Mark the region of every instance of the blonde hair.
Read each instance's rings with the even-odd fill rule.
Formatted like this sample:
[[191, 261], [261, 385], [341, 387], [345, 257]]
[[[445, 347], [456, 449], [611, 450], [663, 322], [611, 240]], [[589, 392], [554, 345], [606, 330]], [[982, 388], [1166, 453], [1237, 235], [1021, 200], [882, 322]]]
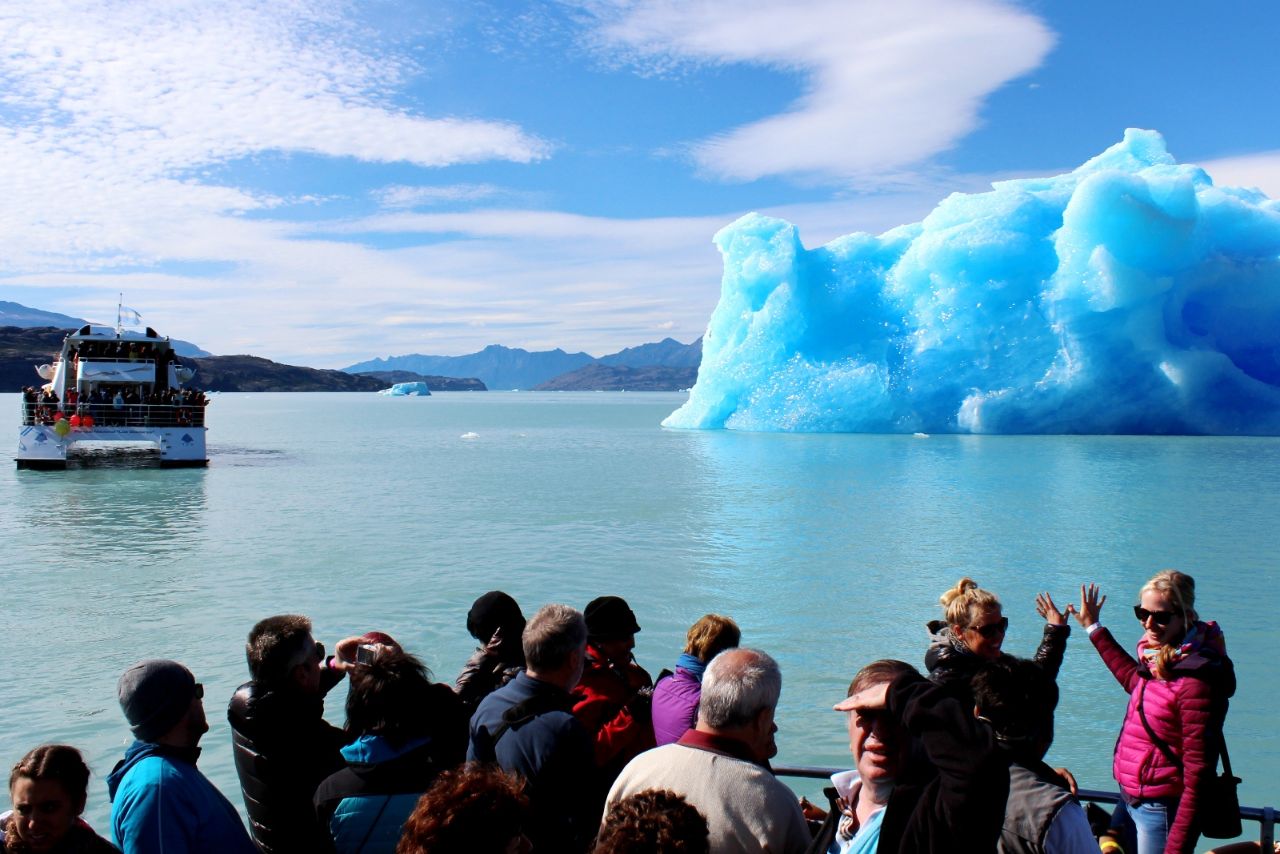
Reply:
[[[1199, 616], [1194, 607], [1195, 599], [1195, 583], [1194, 578], [1177, 570], [1167, 569], [1156, 574], [1140, 589], [1140, 596], [1148, 592], [1154, 592], [1167, 597], [1183, 618], [1184, 633], [1190, 629], [1192, 623], [1198, 620]], [[1180, 639], [1178, 644], [1163, 644], [1153, 660], [1153, 669], [1156, 676], [1163, 679], [1180, 644]]]
[[938, 601], [943, 606], [946, 622], [950, 625], [969, 626], [974, 615], [990, 608], [1002, 608], [999, 599], [991, 592], [981, 589], [973, 579], [965, 577], [958, 581], [954, 587], [942, 594]]
[[684, 652], [694, 655], [702, 662], [708, 662], [720, 652], [726, 649], [737, 647], [740, 642], [740, 630], [733, 619], [716, 614], [706, 614], [689, 628]]

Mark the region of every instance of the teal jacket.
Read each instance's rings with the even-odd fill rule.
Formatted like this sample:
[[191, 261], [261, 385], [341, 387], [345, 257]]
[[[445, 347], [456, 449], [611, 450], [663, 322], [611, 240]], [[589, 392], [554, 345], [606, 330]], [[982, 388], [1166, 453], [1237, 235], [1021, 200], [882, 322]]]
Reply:
[[130, 747], [107, 779], [111, 803], [112, 841], [126, 854], [258, 854], [233, 806], [194, 765], [199, 753], [198, 748], [185, 750], [136, 740]]
[[378, 735], [364, 735], [341, 751], [349, 767], [327, 778], [317, 790], [315, 800], [319, 817], [328, 827], [337, 854], [393, 854], [401, 835], [403, 825], [413, 811], [422, 793], [430, 786], [438, 772], [452, 763], [443, 763], [435, 757], [439, 747], [430, 737], [420, 737], [398, 747]]

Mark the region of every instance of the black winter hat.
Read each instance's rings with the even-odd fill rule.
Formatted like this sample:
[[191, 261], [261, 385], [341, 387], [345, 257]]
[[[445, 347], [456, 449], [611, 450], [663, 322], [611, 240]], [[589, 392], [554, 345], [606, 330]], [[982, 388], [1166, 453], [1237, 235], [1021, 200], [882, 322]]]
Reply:
[[607, 639], [623, 637], [637, 633], [641, 630], [634, 613], [625, 600], [615, 596], [602, 596], [593, 600], [585, 607], [584, 614], [589, 637]]
[[491, 591], [476, 599], [467, 615], [467, 630], [473, 637], [483, 643], [487, 643], [499, 627], [503, 628], [505, 638], [514, 640], [518, 645], [525, 626], [525, 619], [516, 601], [509, 595], [501, 591]]
[[196, 693], [194, 675], [177, 661], [154, 659], [141, 661], [127, 669], [120, 678], [117, 691], [120, 704], [136, 738], [141, 741], [153, 741], [168, 732], [186, 714]]

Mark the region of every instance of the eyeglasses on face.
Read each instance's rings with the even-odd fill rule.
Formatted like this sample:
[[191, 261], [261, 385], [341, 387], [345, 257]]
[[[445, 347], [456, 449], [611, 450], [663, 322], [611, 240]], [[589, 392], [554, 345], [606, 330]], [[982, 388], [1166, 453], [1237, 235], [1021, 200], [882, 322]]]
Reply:
[[985, 638], [990, 639], [1006, 633], [1009, 623], [1009, 619], [1003, 616], [1000, 620], [980, 626], [971, 626], [970, 628]]
[[1140, 605], [1134, 605], [1134, 613], [1139, 622], [1145, 624], [1149, 619], [1158, 627], [1167, 627], [1177, 616], [1176, 612], [1166, 611], [1150, 611], [1144, 608]]
[[299, 666], [308, 665], [314, 661], [321, 662], [325, 661], [326, 651], [323, 643], [318, 642], [314, 642], [313, 647], [309, 653], [305, 648], [299, 651], [289, 662], [288, 667], [290, 671]]

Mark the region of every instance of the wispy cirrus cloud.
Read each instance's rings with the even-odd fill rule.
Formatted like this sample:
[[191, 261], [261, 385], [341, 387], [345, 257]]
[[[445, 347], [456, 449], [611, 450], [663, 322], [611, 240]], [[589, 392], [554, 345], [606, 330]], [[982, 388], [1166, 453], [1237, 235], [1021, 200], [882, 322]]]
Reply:
[[1037, 67], [1054, 44], [1054, 36], [1037, 17], [996, 0], [906, 0], [887, 4], [878, 0], [813, 0], [800, 4], [761, 0], [744, 0], [730, 9], [715, 0], [583, 0], [581, 4], [596, 22], [595, 35], [602, 49], [618, 52], [647, 68], [683, 63], [758, 65], [801, 76], [804, 92], [788, 109], [691, 144], [692, 155], [705, 171], [727, 180], [748, 180], [781, 175], [879, 184], [947, 149], [976, 127], [983, 99], [1009, 81]]
[[375, 200], [386, 209], [407, 209], [454, 203], [471, 203], [493, 198], [503, 194], [501, 189], [491, 184], [453, 184], [436, 186], [428, 185], [394, 185], [381, 188], [373, 193]]
[[428, 168], [500, 159], [524, 164], [548, 156], [550, 145], [509, 122], [420, 115], [395, 105], [392, 95], [415, 71], [404, 56], [382, 50], [352, 16], [355, 5], [307, 0], [279, 3], [238, 0], [216, 4], [162, 0], [123, 3], [51, 0], [0, 8], [0, 195], [7, 201], [0, 217], [0, 260], [11, 268], [32, 269], [149, 262], [150, 236], [178, 220], [193, 222], [276, 206], [281, 201], [269, 193], [220, 185], [201, 170], [266, 152], [301, 153], [379, 163], [401, 162]]

